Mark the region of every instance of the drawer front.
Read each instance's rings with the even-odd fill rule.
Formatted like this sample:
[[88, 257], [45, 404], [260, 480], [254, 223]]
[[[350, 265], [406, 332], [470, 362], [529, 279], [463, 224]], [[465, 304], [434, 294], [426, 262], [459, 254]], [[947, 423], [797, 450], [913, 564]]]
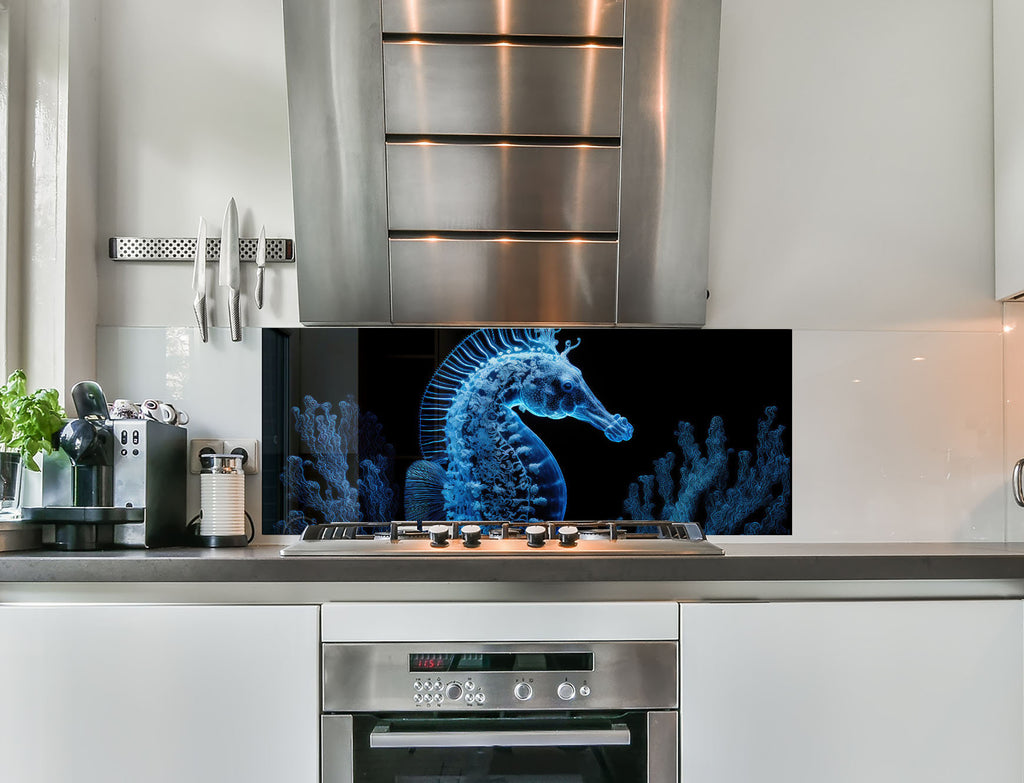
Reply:
[[623, 0], [382, 0], [383, 29], [385, 33], [456, 34], [606, 37], [621, 37], [623, 33]]
[[439, 231], [447, 230], [617, 232], [618, 209], [619, 151], [617, 147], [567, 146], [523, 146], [507, 144], [475, 144], [391, 143], [387, 144], [388, 221], [390, 230]]
[[418, 42], [384, 43], [385, 104], [386, 130], [390, 133], [579, 136], [619, 137], [623, 49], [612, 46], [558, 46], [506, 44], [449, 44]]
[[615, 241], [467, 240], [391, 239], [392, 300], [395, 323], [415, 324], [426, 323], [465, 324], [537, 322], [542, 323], [614, 323], [617, 247]]

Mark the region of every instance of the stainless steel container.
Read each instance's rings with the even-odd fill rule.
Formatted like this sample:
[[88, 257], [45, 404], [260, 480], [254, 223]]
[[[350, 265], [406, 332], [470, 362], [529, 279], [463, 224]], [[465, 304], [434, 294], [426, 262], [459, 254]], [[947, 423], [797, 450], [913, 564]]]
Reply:
[[200, 458], [201, 467], [200, 476], [201, 507], [202, 511], [199, 530], [199, 539], [201, 544], [212, 547], [247, 546], [245, 506], [245, 488], [242, 456], [234, 454], [202, 454]]

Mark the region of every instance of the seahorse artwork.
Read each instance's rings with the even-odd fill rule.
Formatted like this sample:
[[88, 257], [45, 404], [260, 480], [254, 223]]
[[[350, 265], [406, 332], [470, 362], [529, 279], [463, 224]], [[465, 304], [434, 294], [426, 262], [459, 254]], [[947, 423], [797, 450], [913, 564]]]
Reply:
[[567, 495], [564, 477], [554, 455], [520, 417], [518, 411], [553, 419], [571, 417], [590, 423], [614, 443], [631, 439], [634, 427], [623, 416], [610, 414], [588, 387], [579, 369], [566, 357], [580, 343], [567, 341], [560, 351], [555, 329], [480, 329], [465, 338], [438, 368], [428, 385], [420, 405], [420, 445], [424, 459], [413, 463], [406, 474], [405, 509], [408, 520], [507, 521], [518, 523], [563, 520]]
[[[727, 440], [722, 417], [716, 416], [711, 419], [705, 444], [706, 457], [695, 439], [693, 424], [680, 421], [676, 434], [680, 455], [677, 481], [673, 474], [677, 455], [671, 452], [654, 461], [654, 474], [642, 475], [631, 485], [623, 508], [629, 518], [637, 520], [701, 521], [706, 534], [787, 534], [791, 532], [788, 510], [791, 488], [790, 459], [785, 453], [782, 437], [784, 426], [772, 427], [778, 410], [770, 405], [758, 422], [755, 454], [745, 450], [735, 453], [735, 473], [731, 467], [733, 450], [726, 447]], [[661, 503], [656, 503], [655, 490]]]

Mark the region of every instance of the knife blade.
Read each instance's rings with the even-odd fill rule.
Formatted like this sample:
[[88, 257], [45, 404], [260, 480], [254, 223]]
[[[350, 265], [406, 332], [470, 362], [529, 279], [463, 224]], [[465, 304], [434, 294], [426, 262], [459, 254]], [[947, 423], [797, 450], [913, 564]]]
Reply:
[[266, 257], [266, 239], [265, 226], [261, 226], [260, 233], [258, 238], [255, 261], [256, 265], [256, 281], [254, 295], [254, 299], [257, 309], [262, 309], [263, 305], [264, 284], [264, 280]]
[[208, 342], [208, 322], [206, 304], [206, 252], [207, 226], [205, 218], [201, 216], [198, 230], [196, 251], [194, 263], [192, 286], [195, 296], [193, 302], [193, 306], [202, 342]]
[[219, 265], [219, 285], [229, 288], [229, 322], [231, 334], [231, 340], [236, 342], [241, 340], [241, 334], [239, 304], [240, 288], [238, 218], [235, 200], [231, 198], [228, 203], [223, 221]]

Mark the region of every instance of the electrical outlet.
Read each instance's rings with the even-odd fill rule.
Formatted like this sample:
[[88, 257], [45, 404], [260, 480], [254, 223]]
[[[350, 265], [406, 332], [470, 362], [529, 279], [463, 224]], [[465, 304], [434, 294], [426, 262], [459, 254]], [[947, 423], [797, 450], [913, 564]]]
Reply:
[[259, 472], [259, 441], [255, 439], [227, 438], [223, 442], [224, 453], [228, 454], [235, 453], [242, 453], [245, 458], [243, 462], [243, 472], [246, 474], [255, 474]]
[[200, 453], [224, 453], [225, 441], [216, 439], [197, 439], [190, 440], [189, 449], [189, 471], [193, 474], [199, 474], [201, 470]]

